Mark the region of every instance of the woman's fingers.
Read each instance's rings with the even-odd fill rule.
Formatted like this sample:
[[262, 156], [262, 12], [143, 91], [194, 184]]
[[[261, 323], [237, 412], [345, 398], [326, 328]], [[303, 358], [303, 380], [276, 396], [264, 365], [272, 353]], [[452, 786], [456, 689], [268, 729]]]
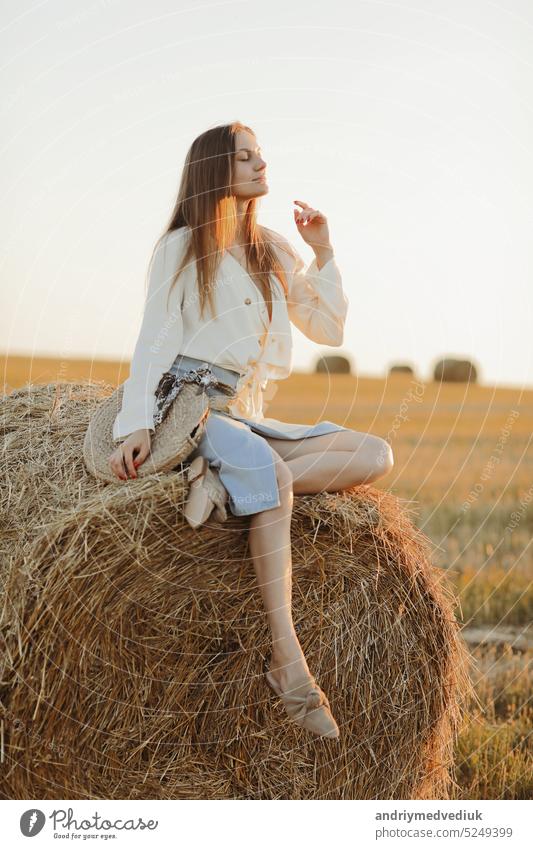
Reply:
[[322, 214], [317, 210], [314, 211], [310, 213], [305, 213], [304, 223], [308, 223], [316, 218], [322, 218]]
[[123, 459], [124, 465], [130, 477], [135, 478], [137, 477], [137, 473], [134, 465], [133, 456], [133, 446], [128, 446], [123, 448]]
[[308, 215], [307, 213], [294, 210], [296, 224], [304, 224], [308, 219]]
[[127, 475], [122, 452], [122, 445], [109, 457], [109, 464], [113, 472], [119, 479], [123, 480], [127, 480]]
[[320, 219], [324, 219], [323, 215], [320, 211], [309, 208], [309, 209], [303, 212], [294, 211], [295, 213], [296, 223], [301, 224], [305, 224], [315, 219], [316, 218]]
[[318, 210], [313, 208], [303, 201], [297, 200], [293, 200], [294, 203], [302, 207], [302, 210], [294, 210], [295, 220], [297, 224], [305, 224], [314, 219], [317, 218], [325, 220], [325, 216]]
[[150, 450], [150, 446], [145, 442], [140, 449], [134, 461], [134, 465], [136, 468], [142, 464], [146, 459], [148, 455]]
[[109, 464], [112, 470], [116, 477], [122, 480], [127, 479], [124, 469], [117, 463], [119, 462], [115, 460], [111, 461], [111, 459]]
[[304, 223], [304, 210], [312, 210], [305, 202], [297, 200], [292, 201], [298, 205], [302, 207], [302, 210], [294, 210], [295, 220], [297, 224]]
[[[129, 443], [126, 441], [119, 446], [109, 457], [109, 464], [112, 470], [117, 477], [126, 481], [129, 477], [134, 478], [138, 477], [136, 470], [146, 459], [150, 452], [151, 448], [151, 441], [148, 437], [141, 440], [133, 440]], [[135, 459], [133, 455], [136, 451]]]

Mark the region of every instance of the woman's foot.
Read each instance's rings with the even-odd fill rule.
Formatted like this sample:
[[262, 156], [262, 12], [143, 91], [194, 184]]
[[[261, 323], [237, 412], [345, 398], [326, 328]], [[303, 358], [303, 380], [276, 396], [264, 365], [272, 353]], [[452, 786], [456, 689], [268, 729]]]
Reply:
[[290, 648], [284, 652], [273, 650], [268, 661], [268, 670], [278, 685], [282, 690], [286, 690], [295, 685], [302, 680], [311, 677], [311, 673], [297, 638]]
[[336, 739], [341, 735], [338, 726], [330, 710], [330, 704], [325, 693], [318, 685], [307, 664], [296, 635], [290, 642], [284, 640], [284, 649], [272, 652], [265, 665], [265, 675], [268, 684], [281, 699], [288, 714], [297, 724], [318, 735]]
[[198, 455], [189, 465], [187, 475], [190, 486], [184, 512], [185, 517], [191, 527], [197, 528], [208, 519], [214, 508], [214, 518], [221, 523], [227, 519], [225, 504], [228, 498], [228, 494], [219, 478], [218, 473], [210, 468], [207, 459]]

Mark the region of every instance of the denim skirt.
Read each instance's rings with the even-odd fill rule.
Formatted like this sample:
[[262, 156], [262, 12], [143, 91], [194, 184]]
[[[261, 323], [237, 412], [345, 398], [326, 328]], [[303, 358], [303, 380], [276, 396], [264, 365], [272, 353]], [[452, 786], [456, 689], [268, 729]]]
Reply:
[[[219, 477], [228, 493], [228, 504], [232, 513], [237, 516], [250, 515], [278, 507], [281, 503], [278, 489], [274, 455], [271, 447], [265, 436], [284, 439], [301, 439], [349, 429], [333, 422], [323, 420], [314, 425], [289, 423], [266, 417], [262, 422], [234, 416], [227, 412], [211, 410], [200, 443], [188, 458], [188, 463], [198, 456], [206, 457], [210, 466], [218, 471]], [[173, 375], [201, 366], [209, 366], [217, 378], [232, 386], [236, 386], [240, 373], [194, 357], [178, 355], [169, 370]], [[217, 393], [216, 387], [207, 387], [207, 395]]]

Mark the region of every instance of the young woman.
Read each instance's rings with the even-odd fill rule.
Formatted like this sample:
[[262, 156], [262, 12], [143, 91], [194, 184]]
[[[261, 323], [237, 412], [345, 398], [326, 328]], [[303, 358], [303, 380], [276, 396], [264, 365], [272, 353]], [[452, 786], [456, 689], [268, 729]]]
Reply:
[[186, 514], [193, 527], [205, 521], [217, 503], [219, 519], [224, 512], [218, 494], [223, 493], [234, 515], [250, 515], [250, 551], [271, 630], [273, 647], [266, 679], [294, 721], [320, 736], [339, 737], [339, 731], [326, 697], [309, 670], [291, 617], [292, 573], [290, 530], [293, 494], [333, 492], [374, 480], [390, 471], [393, 462], [390, 444], [375, 435], [357, 432], [327, 420], [309, 426], [264, 417], [263, 404], [268, 381], [287, 377], [291, 370], [291, 322], [316, 343], [334, 346], [342, 344], [348, 304], [334, 257], [326, 215], [297, 199], [293, 217], [299, 234], [316, 256], [306, 271], [298, 252], [279, 234], [257, 224], [256, 202], [268, 192], [265, 162], [252, 129], [238, 122], [207, 130], [194, 141], [187, 155], [176, 203], [169, 224], [154, 251], [143, 322], [112, 435], [120, 443], [108, 460], [118, 478], [136, 477], [136, 469], [149, 455], [154, 412], [154, 393], [164, 371], [176, 374], [204, 364], [235, 390], [227, 409], [211, 410], [200, 445], [189, 459], [197, 477], [190, 487]]

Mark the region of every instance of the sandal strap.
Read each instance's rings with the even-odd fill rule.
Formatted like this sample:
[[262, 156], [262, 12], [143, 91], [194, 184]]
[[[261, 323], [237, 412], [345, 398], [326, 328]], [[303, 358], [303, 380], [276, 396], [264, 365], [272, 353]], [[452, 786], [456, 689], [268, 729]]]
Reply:
[[193, 483], [199, 479], [199, 478], [203, 477], [205, 473], [202, 471], [192, 477], [188, 477], [188, 481], [189, 483]]
[[206, 471], [205, 484], [206, 489], [210, 498], [218, 507], [223, 508], [228, 498], [228, 494], [221, 482], [219, 482], [212, 470], [208, 467]]
[[320, 708], [323, 705], [329, 708], [329, 703], [325, 694], [318, 686], [314, 686], [305, 695], [295, 695], [290, 693], [281, 693], [280, 697], [289, 715], [296, 719], [303, 719], [309, 711]]

